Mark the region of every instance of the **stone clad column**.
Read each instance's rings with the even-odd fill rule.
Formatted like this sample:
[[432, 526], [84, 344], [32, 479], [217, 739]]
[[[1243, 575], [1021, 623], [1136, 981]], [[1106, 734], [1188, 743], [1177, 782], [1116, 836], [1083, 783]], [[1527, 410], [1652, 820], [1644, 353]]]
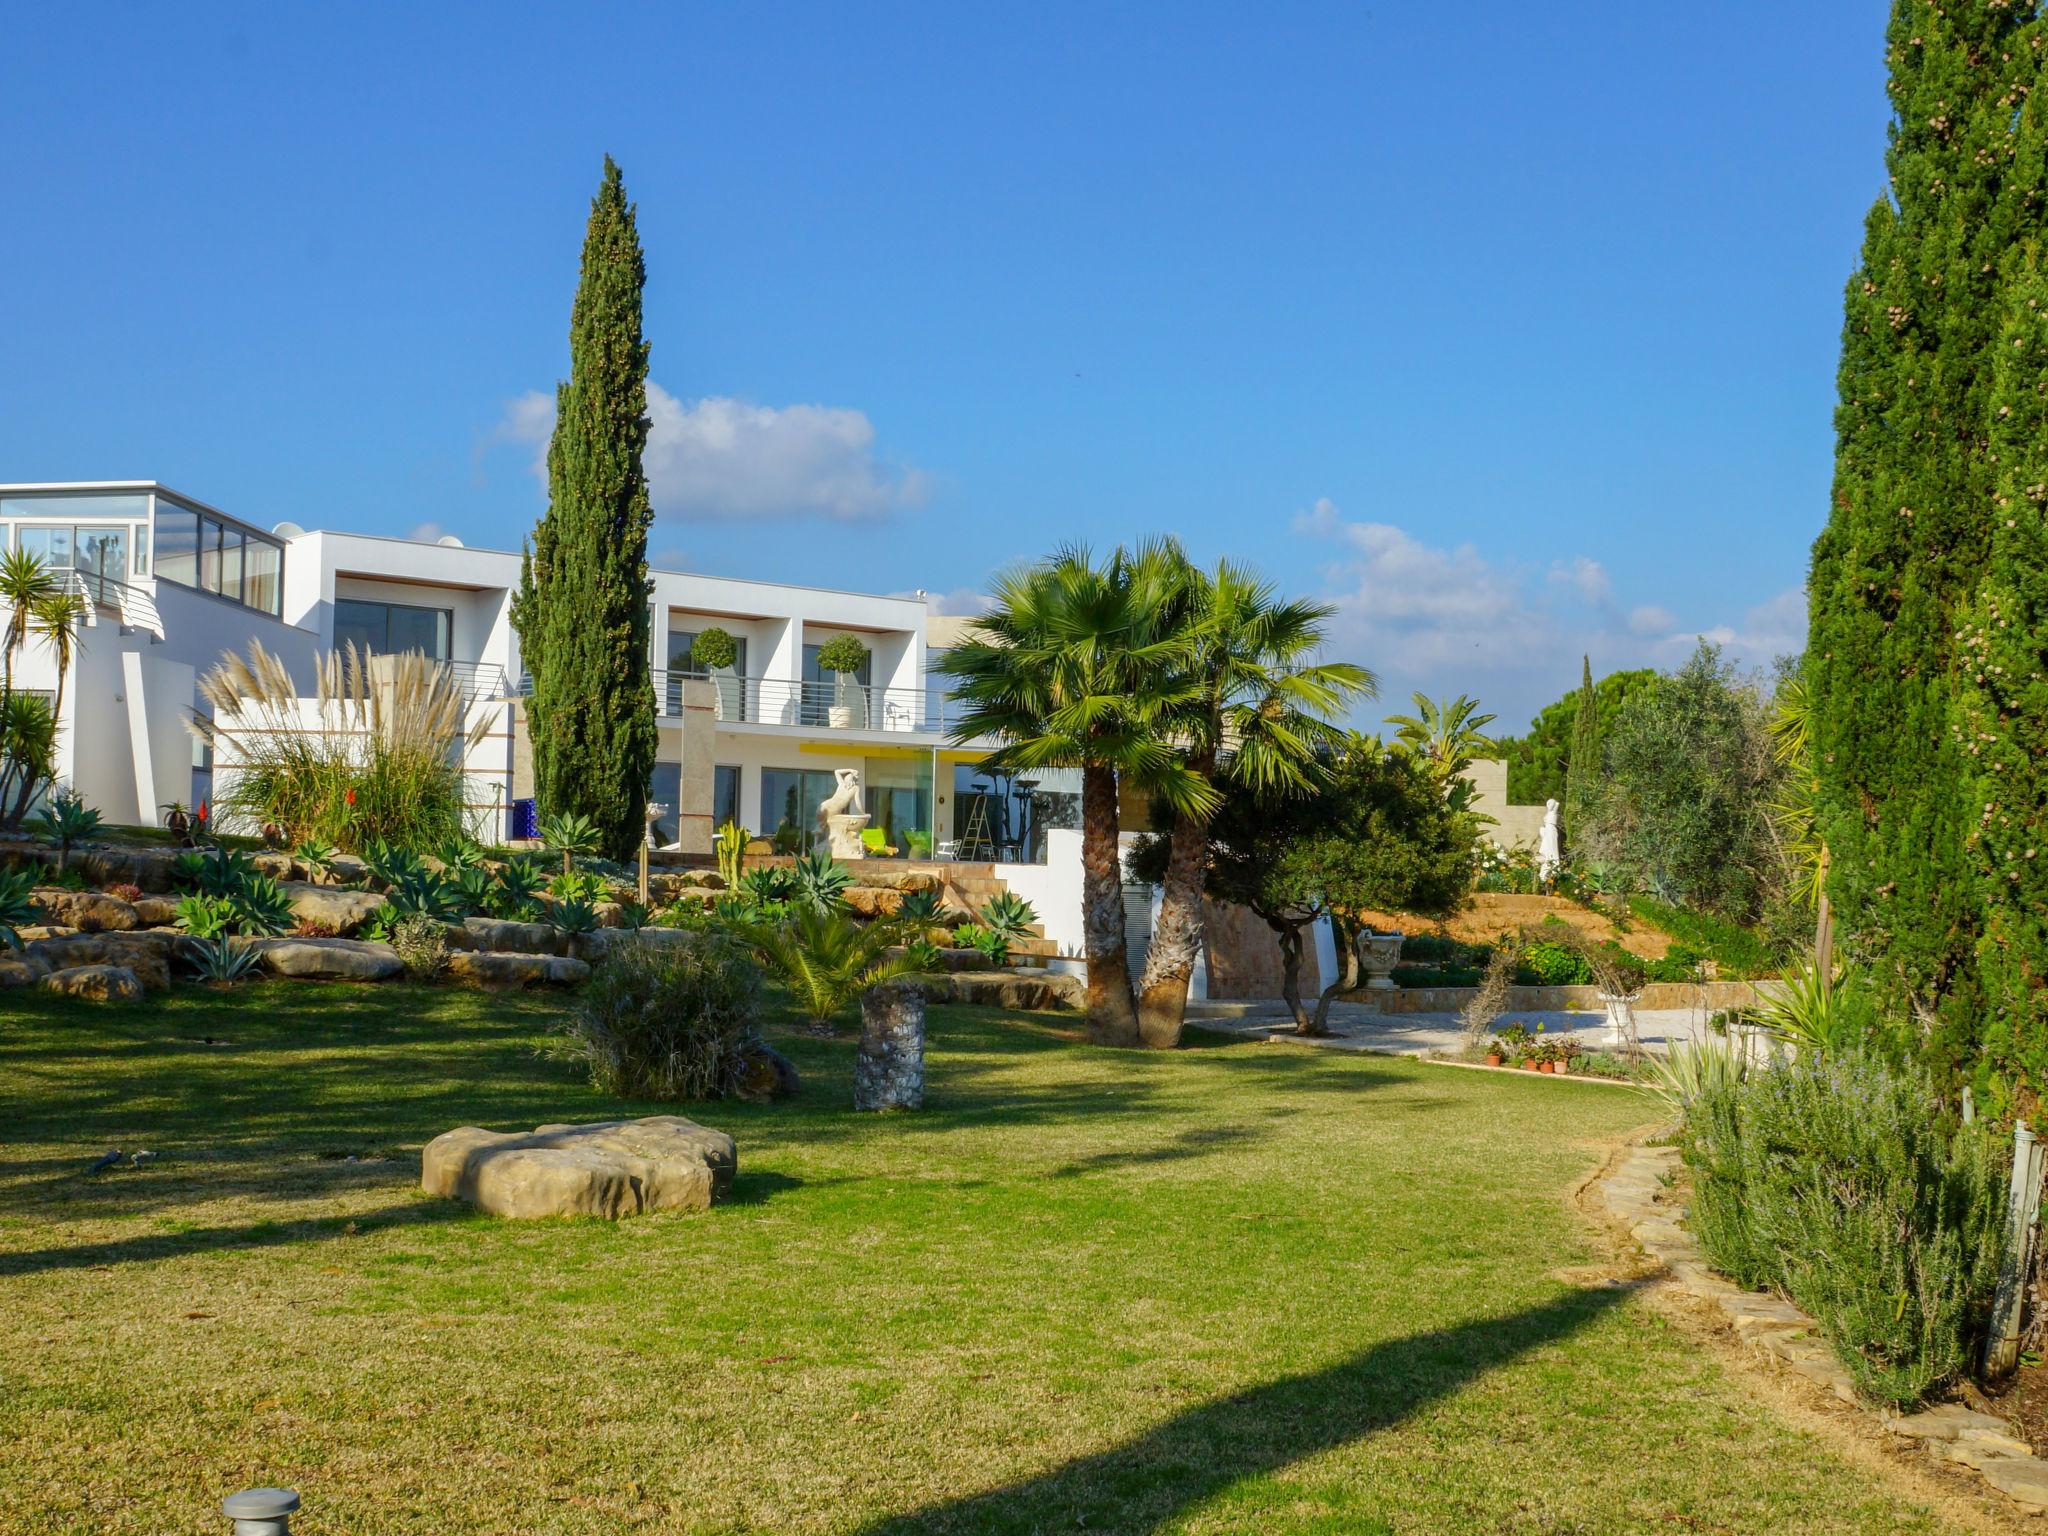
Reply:
[[862, 1029], [854, 1076], [854, 1108], [861, 1111], [921, 1108], [924, 1082], [925, 998], [916, 984], [897, 981], [882, 983], [868, 989], [861, 998]]

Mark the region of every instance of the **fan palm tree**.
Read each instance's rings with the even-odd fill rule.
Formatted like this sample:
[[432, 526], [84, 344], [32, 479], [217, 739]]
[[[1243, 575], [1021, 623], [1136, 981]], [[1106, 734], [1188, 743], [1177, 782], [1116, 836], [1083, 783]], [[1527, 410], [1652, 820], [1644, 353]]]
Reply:
[[1388, 723], [1396, 727], [1396, 741], [1420, 759], [1436, 782], [1448, 792], [1459, 775], [1478, 757], [1494, 750], [1494, 742], [1484, 734], [1484, 728], [1497, 718], [1496, 714], [1480, 714], [1478, 701], [1461, 694], [1455, 700], [1433, 701], [1418, 691], [1412, 695], [1416, 714], [1388, 716]]
[[1118, 781], [1121, 776], [1165, 800], [1177, 813], [1208, 813], [1216, 793], [1187, 763], [1171, 735], [1171, 714], [1191, 699], [1185, 667], [1190, 638], [1172, 622], [1181, 578], [1177, 552], [1153, 542], [1097, 563], [1083, 546], [1066, 547], [1041, 564], [1005, 574], [996, 581], [993, 607], [949, 654], [942, 669], [956, 680], [954, 695], [963, 709], [952, 734], [955, 743], [990, 735], [1004, 743], [987, 762], [1001, 769], [1079, 768], [1081, 778], [1084, 937], [1088, 964], [1087, 1013], [1091, 1038], [1103, 1044], [1136, 1045], [1137, 1015], [1128, 971], [1119, 841]]
[[[1333, 608], [1321, 603], [1279, 600], [1274, 586], [1226, 559], [1209, 572], [1189, 565], [1176, 545], [1169, 550], [1178, 563], [1179, 586], [1169, 623], [1186, 636], [1186, 698], [1170, 712], [1170, 734], [1184, 755], [1186, 770], [1210, 785], [1231, 784], [1262, 792], [1300, 792], [1312, 786], [1318, 753], [1330, 751], [1345, 733], [1328, 717], [1355, 699], [1372, 697], [1378, 687], [1372, 672], [1354, 664], [1316, 661]], [[1139, 988], [1139, 1027], [1142, 1044], [1170, 1049], [1179, 1043], [1190, 979], [1200, 942], [1209, 813], [1196, 809], [1177, 814], [1170, 838], [1160, 909]]]

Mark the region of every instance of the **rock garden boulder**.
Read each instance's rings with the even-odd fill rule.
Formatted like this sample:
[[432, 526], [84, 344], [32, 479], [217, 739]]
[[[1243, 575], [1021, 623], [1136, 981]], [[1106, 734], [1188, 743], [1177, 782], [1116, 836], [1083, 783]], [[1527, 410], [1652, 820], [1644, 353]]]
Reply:
[[132, 932], [53, 936], [36, 939], [27, 945], [27, 953], [56, 971], [94, 966], [112, 966], [131, 971], [148, 990], [167, 989], [171, 982], [171, 964], [187, 941], [183, 934], [165, 931], [140, 930]]
[[383, 896], [376, 893], [302, 883], [293, 883], [283, 886], [295, 917], [302, 921], [320, 924], [341, 936], [352, 934], [384, 904]]
[[135, 1002], [145, 998], [145, 988], [135, 972], [125, 967], [112, 965], [88, 965], [50, 972], [39, 983], [45, 989], [68, 996], [96, 1001]]
[[500, 987], [525, 987], [537, 985], [576, 985], [590, 978], [590, 965], [573, 957], [542, 954], [466, 950], [449, 953], [446, 962], [446, 974], [454, 979], [478, 985]]
[[144, 925], [134, 905], [113, 896], [96, 891], [81, 891], [51, 887], [37, 887], [33, 893], [33, 899], [52, 925], [70, 927], [86, 933], [134, 930]]
[[402, 974], [404, 966], [395, 949], [389, 944], [334, 938], [268, 938], [251, 941], [265, 969], [276, 975], [298, 979], [371, 982], [389, 979]]
[[749, 1053], [745, 1060], [736, 1089], [737, 1096], [746, 1102], [769, 1103], [793, 1097], [800, 1091], [801, 1080], [796, 1067], [772, 1047], [762, 1044]]
[[473, 916], [464, 920], [462, 927], [474, 942], [466, 947], [487, 951], [532, 954], [536, 953], [559, 954], [563, 947], [561, 933], [548, 924], [519, 922]]
[[170, 926], [176, 922], [177, 900], [162, 896], [145, 896], [132, 903], [142, 927], [159, 927]]
[[46, 962], [26, 954], [13, 954], [0, 949], [0, 989], [24, 987], [34, 985], [50, 974], [51, 969]]
[[609, 1122], [543, 1125], [529, 1133], [500, 1133], [467, 1126], [437, 1136], [423, 1151], [421, 1185], [426, 1194], [468, 1201], [484, 1212], [514, 1219], [583, 1214], [615, 1218], [652, 1212], [705, 1209], [728, 1196], [737, 1165], [736, 1145], [730, 1136], [673, 1115]]
[[899, 890], [856, 885], [843, 892], [847, 906], [855, 913], [868, 918], [893, 916], [902, 905], [904, 893]]
[[[1016, 969], [1004, 971], [960, 972], [945, 978], [931, 978], [923, 985], [929, 1001], [949, 1001], [1025, 1011], [1045, 1011], [1080, 1007], [1085, 999], [1085, 987], [1078, 977], [1036, 969]], [[937, 980], [948, 990], [945, 998], [935, 997], [928, 982]]]

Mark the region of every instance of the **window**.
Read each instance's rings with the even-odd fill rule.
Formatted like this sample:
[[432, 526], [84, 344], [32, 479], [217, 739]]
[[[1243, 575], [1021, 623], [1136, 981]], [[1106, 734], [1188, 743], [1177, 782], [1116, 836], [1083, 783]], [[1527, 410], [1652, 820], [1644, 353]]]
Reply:
[[417, 650], [433, 660], [451, 660], [452, 610], [354, 599], [336, 599], [334, 641], [335, 649], [345, 651], [351, 646], [370, 654], [391, 654]]
[[762, 833], [770, 839], [776, 853], [799, 853], [809, 851], [816, 838], [816, 814], [818, 806], [836, 790], [836, 775], [830, 770], [763, 768], [762, 773]]
[[[154, 528], [155, 566], [157, 577], [204, 591], [275, 616], [281, 613], [282, 544], [266, 536], [159, 496]], [[134, 554], [136, 574], [143, 574], [149, 558], [148, 539], [139, 534]]]
[[[665, 695], [665, 712], [672, 717], [681, 714], [681, 683], [684, 676], [701, 677], [713, 675], [694, 662], [693, 650], [700, 631], [670, 630], [668, 638], [668, 656]], [[735, 655], [732, 667], [719, 669], [716, 705], [719, 719], [729, 721], [747, 719], [747, 637], [734, 635]]]
[[739, 820], [740, 771], [737, 765], [719, 765], [714, 768], [714, 796], [713, 813], [714, 829]]

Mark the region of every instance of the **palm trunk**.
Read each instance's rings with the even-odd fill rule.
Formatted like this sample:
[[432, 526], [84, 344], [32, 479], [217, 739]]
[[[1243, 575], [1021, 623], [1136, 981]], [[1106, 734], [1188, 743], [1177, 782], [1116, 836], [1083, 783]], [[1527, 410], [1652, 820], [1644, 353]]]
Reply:
[[1296, 1033], [1306, 1035], [1316, 1034], [1310, 1016], [1304, 1008], [1300, 994], [1300, 973], [1303, 948], [1303, 924], [1278, 919], [1268, 916], [1266, 920], [1273, 929], [1278, 940], [1282, 958], [1281, 992], [1296, 1026]]
[[1163, 882], [1160, 908], [1139, 987], [1138, 1026], [1142, 1044], [1155, 1049], [1174, 1049], [1180, 1042], [1192, 972], [1203, 936], [1203, 895], [1207, 842], [1206, 825], [1183, 816], [1176, 821], [1170, 836], [1169, 855]]
[[1320, 994], [1310, 1028], [1302, 1032], [1316, 1036], [1326, 1036], [1331, 1033], [1328, 1023], [1331, 1006], [1337, 996], [1355, 990], [1359, 983], [1360, 969], [1354, 925], [1332, 912], [1330, 917], [1337, 960], [1337, 974], [1325, 986]]
[[1129, 970], [1124, 915], [1116, 779], [1113, 769], [1090, 764], [1082, 770], [1082, 843], [1084, 931], [1087, 960], [1086, 1009], [1091, 1040], [1103, 1045], [1132, 1046], [1140, 1042]]

